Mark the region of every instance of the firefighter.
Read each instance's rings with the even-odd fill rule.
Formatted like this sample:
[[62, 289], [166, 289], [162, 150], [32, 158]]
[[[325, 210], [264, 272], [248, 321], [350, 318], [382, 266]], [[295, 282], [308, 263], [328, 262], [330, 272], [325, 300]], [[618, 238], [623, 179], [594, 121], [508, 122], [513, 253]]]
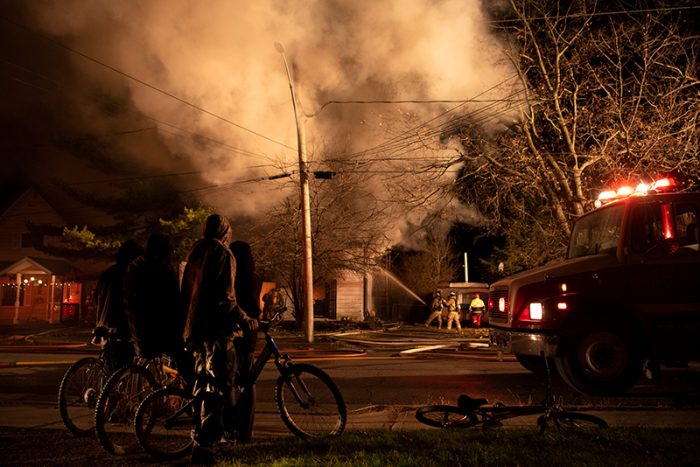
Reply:
[[438, 329], [441, 329], [442, 325], [442, 314], [444, 303], [444, 301], [439, 290], [433, 293], [433, 299], [430, 306], [430, 314], [428, 318], [424, 324], [425, 327], [429, 327], [433, 320], [437, 317], [438, 323]]
[[476, 293], [474, 297], [470, 303], [469, 308], [471, 318], [471, 322], [473, 327], [481, 327], [481, 320], [483, 313], [485, 310], [485, 305], [483, 301], [480, 297], [480, 293]]
[[282, 314], [286, 309], [286, 302], [281, 288], [275, 287], [265, 294], [263, 298], [264, 305], [263, 306], [262, 315], [264, 320], [270, 320], [277, 314]]
[[447, 308], [448, 317], [447, 322], [447, 330], [450, 331], [453, 321], [456, 323], [457, 332], [461, 334], [461, 326], [460, 319], [457, 302], [456, 293], [453, 291], [449, 293], [448, 299], [445, 301], [445, 305]]

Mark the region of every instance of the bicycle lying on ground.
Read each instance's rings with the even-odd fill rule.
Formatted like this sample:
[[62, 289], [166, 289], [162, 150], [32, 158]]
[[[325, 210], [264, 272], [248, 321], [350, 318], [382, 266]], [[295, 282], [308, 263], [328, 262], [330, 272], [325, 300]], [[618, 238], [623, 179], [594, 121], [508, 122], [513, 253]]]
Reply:
[[[294, 363], [288, 355], [282, 353], [269, 332], [270, 327], [282, 317], [277, 314], [269, 321], [260, 321], [259, 329], [264, 333], [265, 344], [253, 365], [253, 369], [245, 380], [237, 382], [241, 394], [251, 391], [269, 359], [274, 356], [275, 366], [280, 375], [276, 383], [275, 399], [283, 422], [292, 433], [301, 438], [335, 437], [341, 435], [347, 422], [347, 412], [345, 403], [339, 389], [327, 373], [312, 365]], [[178, 387], [166, 387], [149, 394], [143, 401], [137, 411], [135, 421], [136, 436], [143, 449], [158, 460], [169, 460], [184, 456], [192, 450], [191, 430], [193, 425], [194, 406], [200, 401], [188, 392]]]
[[93, 330], [93, 343], [105, 340], [98, 357], [88, 357], [78, 360], [69, 367], [62, 379], [58, 394], [58, 403], [61, 419], [68, 430], [78, 436], [86, 436], [94, 433], [94, 412], [98, 398], [105, 383], [114, 370], [111, 361], [111, 353], [115, 345], [119, 345], [120, 338], [116, 336], [116, 330], [102, 327], [98, 327]]
[[545, 395], [541, 405], [507, 406], [499, 402], [489, 406], [487, 400], [483, 398], [473, 398], [467, 395], [461, 395], [458, 399], [458, 406], [442, 405], [431, 405], [418, 408], [416, 412], [417, 420], [429, 426], [440, 428], [466, 428], [480, 426], [485, 429], [502, 426], [504, 420], [522, 416], [541, 414], [537, 419], [537, 425], [541, 433], [550, 425], [560, 429], [576, 429], [580, 430], [604, 428], [608, 426], [604, 420], [594, 415], [565, 410], [561, 399], [551, 394], [551, 375], [548, 362], [544, 359], [546, 367], [547, 381]]

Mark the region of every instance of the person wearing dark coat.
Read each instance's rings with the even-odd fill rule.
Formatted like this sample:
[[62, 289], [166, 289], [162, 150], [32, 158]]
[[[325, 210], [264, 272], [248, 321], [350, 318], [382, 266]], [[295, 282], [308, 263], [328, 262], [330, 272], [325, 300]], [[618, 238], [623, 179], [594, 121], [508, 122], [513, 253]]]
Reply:
[[127, 315], [132, 338], [137, 355], [145, 358], [158, 357], [165, 353], [170, 354], [178, 345], [181, 340], [184, 327], [184, 308], [181, 303], [177, 276], [170, 265], [170, 247], [167, 239], [159, 234], [154, 234], [149, 237], [145, 255], [138, 257], [128, 267], [125, 286], [125, 294]]
[[235, 293], [235, 260], [228, 246], [232, 235], [228, 220], [221, 215], [213, 214], [205, 222], [203, 238], [194, 244], [189, 254], [182, 280], [182, 292], [186, 309], [186, 322], [183, 335], [186, 344], [195, 350], [195, 380], [193, 394], [202, 402], [195, 405], [192, 459], [193, 463], [210, 463], [214, 461], [213, 447], [223, 436], [223, 412], [225, 404], [230, 404], [235, 375], [236, 359], [232, 335], [239, 327], [248, 332], [257, 330], [257, 320], [249, 317], [238, 304]]
[[185, 322], [185, 310], [180, 292], [178, 276], [171, 264], [172, 249], [167, 238], [161, 234], [152, 234], [149, 238], [145, 254], [134, 260], [128, 267], [125, 286], [126, 310], [133, 343], [137, 355], [146, 358], [160, 357], [165, 354], [173, 358], [180, 373], [191, 389], [193, 361], [184, 350], [183, 333]]
[[[261, 319], [260, 297], [262, 286], [262, 281], [255, 271], [255, 267], [250, 245], [243, 241], [235, 241], [229, 246], [236, 260], [236, 276], [234, 286], [238, 303], [250, 318]], [[252, 437], [255, 409], [255, 385], [243, 389], [240, 394], [236, 394], [236, 411], [232, 417], [227, 417], [234, 425], [228, 427], [229, 435], [240, 442], [249, 442]], [[234, 344], [238, 361], [236, 381], [245, 381], [252, 369], [257, 339], [257, 333], [247, 333], [234, 339]]]
[[124, 283], [128, 265], [136, 258], [143, 253], [142, 247], [132, 240], [127, 240], [120, 247], [116, 255], [116, 263], [108, 268], [100, 275], [95, 289], [96, 309], [96, 327], [111, 330], [109, 342], [108, 361], [113, 371], [132, 363], [134, 355], [133, 345], [130, 341], [131, 334], [125, 309], [124, 296]]

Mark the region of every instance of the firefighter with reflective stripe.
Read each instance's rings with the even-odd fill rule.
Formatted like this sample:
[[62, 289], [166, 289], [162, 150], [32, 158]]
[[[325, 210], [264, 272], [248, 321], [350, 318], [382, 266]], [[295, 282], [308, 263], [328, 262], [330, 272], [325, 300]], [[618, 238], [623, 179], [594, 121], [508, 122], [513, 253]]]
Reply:
[[481, 327], [481, 320], [483, 313], [485, 310], [485, 304], [481, 298], [479, 293], [476, 293], [474, 297], [470, 303], [469, 308], [471, 318], [471, 322], [474, 327]]
[[444, 304], [444, 301], [439, 290], [433, 293], [433, 299], [430, 306], [430, 314], [428, 318], [424, 324], [425, 327], [429, 327], [433, 320], [437, 318], [438, 322], [438, 329], [441, 329], [442, 325], [442, 312]]
[[448, 311], [447, 330], [450, 330], [453, 322], [455, 322], [458, 333], [461, 333], [461, 326], [460, 319], [457, 302], [456, 293], [452, 291], [445, 302], [445, 306], [447, 307]]

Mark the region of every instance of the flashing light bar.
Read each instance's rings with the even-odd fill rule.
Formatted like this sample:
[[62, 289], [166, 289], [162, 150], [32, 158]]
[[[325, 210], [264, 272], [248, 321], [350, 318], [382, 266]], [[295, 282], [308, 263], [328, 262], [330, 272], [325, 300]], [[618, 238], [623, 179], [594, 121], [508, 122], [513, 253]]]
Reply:
[[650, 184], [640, 183], [634, 189], [630, 186], [622, 186], [615, 191], [611, 190], [607, 190], [600, 193], [597, 199], [594, 203], [595, 207], [600, 207], [607, 202], [634, 195], [645, 195], [650, 192], [665, 191], [674, 188], [676, 185], [675, 180], [671, 178], [662, 178]]

